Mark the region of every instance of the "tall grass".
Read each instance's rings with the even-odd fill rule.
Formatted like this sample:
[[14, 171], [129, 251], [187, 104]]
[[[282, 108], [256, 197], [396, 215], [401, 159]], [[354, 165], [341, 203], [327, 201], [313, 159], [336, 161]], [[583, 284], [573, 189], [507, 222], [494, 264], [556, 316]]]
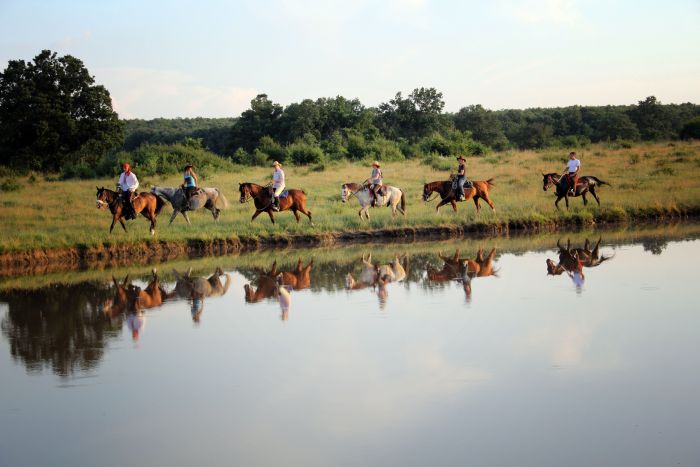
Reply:
[[[201, 184], [221, 188], [232, 203], [222, 214], [220, 222], [215, 222], [208, 210], [191, 213], [192, 227], [179, 218], [168, 227], [169, 207], [159, 216], [155, 241], [206, 240], [242, 237], [267, 237], [412, 227], [450, 226], [470, 224], [503, 224], [515, 222], [544, 223], [554, 221], [589, 223], [595, 219], [618, 221], [641, 216], [648, 218], [657, 213], [679, 213], [700, 207], [700, 142], [687, 142], [670, 146], [663, 144], [610, 148], [598, 145], [579, 151], [583, 166], [582, 173], [596, 176], [613, 184], [600, 189], [601, 207], [590, 197], [589, 205], [584, 208], [581, 198], [570, 199], [571, 209], [557, 212], [552, 192], [543, 193], [541, 172], [560, 172], [564, 169], [567, 150], [556, 154], [552, 150], [492, 153], [485, 157], [470, 157], [467, 163], [468, 176], [473, 180], [496, 179], [492, 197], [497, 207], [495, 214], [486, 205], [478, 217], [471, 202], [459, 204], [457, 214], [449, 206], [443, 207], [439, 214], [435, 212], [436, 201], [425, 203], [421, 200], [422, 184], [443, 179], [456, 170], [456, 161], [443, 157], [425, 162], [414, 160], [383, 163], [385, 182], [406, 190], [408, 216], [392, 218], [390, 210], [385, 208], [372, 209], [369, 223], [358, 218], [359, 205], [353, 197], [346, 205], [341, 202], [340, 187], [343, 182], [359, 182], [369, 177], [370, 167], [367, 163], [325, 162], [322, 167], [285, 167], [288, 187], [304, 189], [308, 195], [308, 207], [313, 212], [314, 226], [304, 218], [298, 225], [290, 212], [275, 213], [277, 224], [272, 225], [265, 213], [251, 223], [252, 204], [238, 204], [238, 183], [245, 181], [265, 183], [270, 179], [272, 169], [265, 167], [236, 167], [235, 171], [209, 174]], [[145, 219], [128, 222], [129, 233], [124, 233], [118, 225], [112, 234], [107, 233], [112, 215], [95, 207], [95, 186], [114, 187], [115, 179], [49, 181], [35, 178], [30, 182], [26, 177], [19, 180], [21, 191], [0, 192], [0, 252], [138, 242], [151, 239]], [[179, 176], [151, 176], [143, 177], [141, 189], [148, 190], [148, 184], [174, 186], [181, 184]]]

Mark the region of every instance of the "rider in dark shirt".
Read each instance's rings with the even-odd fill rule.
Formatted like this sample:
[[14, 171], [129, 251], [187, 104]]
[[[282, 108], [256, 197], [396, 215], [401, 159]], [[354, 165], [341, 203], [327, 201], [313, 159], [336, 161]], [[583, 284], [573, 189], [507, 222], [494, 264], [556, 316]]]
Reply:
[[457, 190], [456, 197], [459, 202], [465, 199], [464, 192], [464, 186], [467, 180], [466, 177], [466, 160], [464, 156], [461, 155], [457, 157], [459, 164], [456, 176], [457, 178]]

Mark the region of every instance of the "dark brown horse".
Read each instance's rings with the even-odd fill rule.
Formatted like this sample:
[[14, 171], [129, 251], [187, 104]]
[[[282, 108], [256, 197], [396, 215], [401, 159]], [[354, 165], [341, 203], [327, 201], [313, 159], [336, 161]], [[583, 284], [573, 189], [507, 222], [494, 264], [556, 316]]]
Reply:
[[568, 178], [556, 173], [550, 173], [546, 174], [542, 173], [543, 179], [543, 191], [547, 191], [553, 184], [556, 188], [556, 194], [557, 198], [554, 205], [559, 209], [558, 203], [564, 197], [567, 209], [569, 208], [569, 204], [568, 197], [572, 196], [576, 197], [581, 196], [585, 207], [588, 203], [586, 195], [590, 191], [600, 207], [600, 201], [596, 192], [596, 187], [607, 185], [612, 186], [607, 182], [603, 181], [593, 176], [581, 176], [578, 180], [573, 195], [569, 195], [569, 183]]
[[[254, 183], [247, 182], [239, 184], [240, 198], [240, 203], [245, 203], [253, 199], [256, 210], [251, 219], [252, 221], [263, 212], [267, 212], [273, 224], [275, 223], [272, 204], [272, 196], [269, 188]], [[279, 211], [292, 210], [298, 223], [300, 219], [299, 212], [305, 214], [313, 225], [311, 212], [306, 207], [306, 194], [303, 190], [295, 189], [289, 189], [286, 197], [280, 198]]]
[[244, 284], [245, 297], [245, 301], [249, 303], [255, 303], [267, 298], [272, 298], [277, 296], [280, 286], [286, 286], [294, 290], [302, 290], [311, 287], [311, 279], [310, 275], [313, 265], [313, 258], [305, 267], [299, 257], [295, 270], [289, 271], [279, 271], [276, 260], [274, 261], [270, 270], [258, 269], [258, 275], [255, 287], [250, 284]]
[[570, 241], [567, 241], [567, 246], [563, 247], [558, 240], [557, 245], [559, 252], [559, 263], [557, 264], [551, 259], [546, 260], [548, 275], [560, 275], [566, 271], [573, 271], [582, 269], [584, 267], [590, 268], [598, 266], [602, 263], [612, 258], [612, 256], [601, 255], [599, 250], [601, 239], [600, 237], [591, 251], [589, 239], [586, 239], [583, 248], [571, 248]]
[[[132, 205], [136, 214], [140, 213], [150, 221], [150, 232], [152, 236], [155, 232], [156, 218], [166, 203], [159, 197], [150, 193], [139, 193], [132, 201]], [[127, 231], [126, 226], [123, 220], [124, 217], [123, 212], [124, 208], [122, 199], [117, 192], [104, 188], [97, 187], [96, 200], [98, 210], [108, 205], [113, 217], [109, 232], [111, 233], [116, 222], [119, 221], [125, 232]]]
[[[449, 203], [452, 205], [454, 211], [457, 212], [457, 200], [455, 191], [452, 187], [452, 181], [436, 181], [424, 184], [423, 195], [423, 201], [427, 202], [431, 201], [430, 196], [434, 193], [438, 193], [441, 199], [440, 203], [435, 208], [439, 213], [439, 208]], [[473, 199], [478, 214], [480, 211], [480, 199], [486, 201], [495, 213], [495, 206], [489, 195], [489, 190], [495, 185], [492, 178], [485, 181], [474, 181], [472, 189], [465, 187], [464, 192], [465, 196], [465, 200]]]

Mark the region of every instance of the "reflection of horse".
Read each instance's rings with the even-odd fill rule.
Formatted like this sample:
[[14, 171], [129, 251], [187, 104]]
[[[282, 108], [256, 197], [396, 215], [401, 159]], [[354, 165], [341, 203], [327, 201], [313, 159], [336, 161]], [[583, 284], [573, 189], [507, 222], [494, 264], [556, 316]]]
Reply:
[[185, 204], [185, 193], [182, 188], [164, 187], [159, 187], [153, 186], [150, 192], [171, 202], [173, 210], [169, 223], [171, 225], [178, 213], [182, 214], [188, 224], [191, 224], [187, 211], [193, 211], [201, 208], [205, 208], [211, 211], [214, 219], [218, 221], [221, 210], [216, 207], [217, 201], [221, 201], [222, 208], [228, 207], [228, 201], [222, 192], [217, 188], [210, 188], [206, 187], [202, 188], [191, 197], [187, 206]]
[[[132, 205], [136, 214], [140, 213], [150, 221], [150, 232], [152, 236], [155, 232], [156, 217], [160, 212], [165, 204], [163, 200], [156, 196], [150, 193], [139, 193], [132, 201]], [[123, 220], [123, 203], [121, 197], [117, 192], [104, 188], [97, 187], [96, 202], [98, 209], [108, 205], [113, 218], [110, 228], [110, 234], [116, 222], [119, 221], [125, 232], [127, 231], [126, 226]]]
[[588, 239], [585, 240], [584, 248], [572, 249], [570, 241], [568, 239], [566, 248], [561, 245], [557, 240], [557, 246], [559, 250], [559, 263], [555, 264], [553, 260], [549, 259], [546, 260], [548, 275], [560, 275], [566, 271], [570, 273], [575, 271], [582, 270], [582, 267], [594, 268], [613, 257], [601, 255], [599, 249], [602, 238], [599, 238], [592, 250], [590, 248], [590, 243]]
[[[424, 184], [423, 193], [423, 201], [427, 202], [430, 201], [430, 197], [435, 191], [440, 196], [441, 200], [436, 209], [439, 213], [439, 208], [448, 203], [452, 205], [454, 211], [457, 212], [457, 201], [455, 192], [452, 181], [435, 181]], [[495, 204], [490, 200], [489, 191], [494, 185], [493, 178], [483, 181], [474, 181], [471, 188], [464, 187], [465, 201], [473, 199], [478, 214], [481, 208], [480, 203], [480, 198], [487, 202], [493, 211], [495, 211]]]
[[[251, 219], [252, 222], [260, 213], [267, 212], [273, 224], [275, 223], [272, 204], [272, 196], [269, 188], [254, 183], [246, 182], [239, 184], [240, 198], [240, 203], [244, 203], [253, 198], [256, 210]], [[313, 225], [311, 213], [306, 207], [306, 194], [303, 190], [295, 189], [288, 189], [285, 197], [280, 196], [279, 211], [291, 210], [299, 223], [300, 218], [299, 212], [305, 214]]]
[[577, 197], [581, 195], [585, 206], [588, 202], [586, 195], [589, 191], [593, 196], [600, 207], [600, 201], [596, 192], [596, 187], [604, 185], [610, 185], [609, 183], [601, 180], [593, 176], [580, 176], [573, 195], [569, 195], [569, 182], [568, 178], [556, 173], [550, 173], [546, 174], [542, 173], [543, 179], [543, 191], [547, 191], [552, 185], [556, 185], [556, 194], [557, 198], [554, 205], [559, 209], [558, 203], [564, 197], [567, 209], [569, 208], [569, 196]]
[[302, 290], [310, 287], [311, 283], [310, 273], [313, 266], [313, 259], [304, 267], [300, 257], [295, 269], [291, 271], [278, 271], [277, 261], [274, 261], [270, 270], [258, 269], [258, 276], [254, 287], [250, 284], [244, 284], [245, 298], [246, 302], [251, 303], [255, 303], [267, 298], [272, 298], [278, 296], [280, 287], [286, 287], [296, 290]]
[[[223, 272], [221, 268], [217, 267], [215, 271], [209, 278], [199, 277], [191, 277], [191, 269], [188, 269], [184, 274], [180, 274], [177, 270], [173, 271], [176, 277], [176, 284], [174, 290], [168, 295], [168, 299], [175, 298], [179, 298], [191, 300], [191, 309], [192, 317], [195, 322], [199, 322], [203, 310], [204, 302], [204, 298], [224, 295], [228, 290], [231, 282], [231, 278], [229, 274]], [[222, 284], [220, 279], [223, 275], [226, 281]]]
[[121, 284], [113, 277], [113, 281], [115, 288], [115, 298], [106, 301], [103, 308], [105, 313], [109, 318], [113, 318], [125, 312], [134, 312], [161, 306], [167, 294], [161, 286], [159, 277], [155, 268], [152, 271], [152, 278], [144, 290], [130, 283], [128, 273]]
[[[344, 183], [341, 188], [342, 203], [345, 203], [352, 194], [358, 199], [361, 208], [358, 212], [361, 219], [364, 216], [368, 221], [370, 218], [368, 211], [372, 203], [373, 193], [367, 186], [356, 183]], [[388, 185], [383, 185], [381, 189], [383, 194], [378, 196], [375, 205], [380, 206], [385, 205], [392, 208], [392, 216], [396, 216], [397, 210], [403, 215], [406, 215], [405, 200], [405, 195], [399, 188]]]
[[497, 276], [498, 270], [492, 265], [496, 250], [494, 247], [485, 258], [483, 248], [479, 248], [475, 259], [461, 258], [459, 249], [457, 249], [452, 257], [445, 256], [441, 253], [438, 254], [444, 265], [440, 271], [429, 264], [426, 267], [426, 271], [428, 280], [436, 282], [445, 282], [455, 280], [461, 282], [468, 301], [472, 300], [471, 299], [472, 286], [471, 282], [474, 277], [480, 277]]
[[403, 281], [406, 277], [406, 271], [398, 256], [395, 256], [394, 260], [386, 264], [376, 264], [372, 262], [371, 253], [368, 258], [362, 257], [362, 269], [356, 280], [350, 272], [346, 276], [346, 289], [351, 290], [357, 290], [369, 287], [376, 287], [379, 300], [380, 309], [385, 307], [388, 294], [387, 285], [393, 282], [398, 282]]

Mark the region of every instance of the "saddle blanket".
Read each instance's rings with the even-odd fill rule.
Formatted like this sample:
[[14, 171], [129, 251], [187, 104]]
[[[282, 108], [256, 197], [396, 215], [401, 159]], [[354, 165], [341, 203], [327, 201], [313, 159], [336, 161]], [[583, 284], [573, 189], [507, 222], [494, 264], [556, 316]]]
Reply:
[[278, 198], [283, 199], [289, 196], [289, 194], [288, 190], [283, 190]]

